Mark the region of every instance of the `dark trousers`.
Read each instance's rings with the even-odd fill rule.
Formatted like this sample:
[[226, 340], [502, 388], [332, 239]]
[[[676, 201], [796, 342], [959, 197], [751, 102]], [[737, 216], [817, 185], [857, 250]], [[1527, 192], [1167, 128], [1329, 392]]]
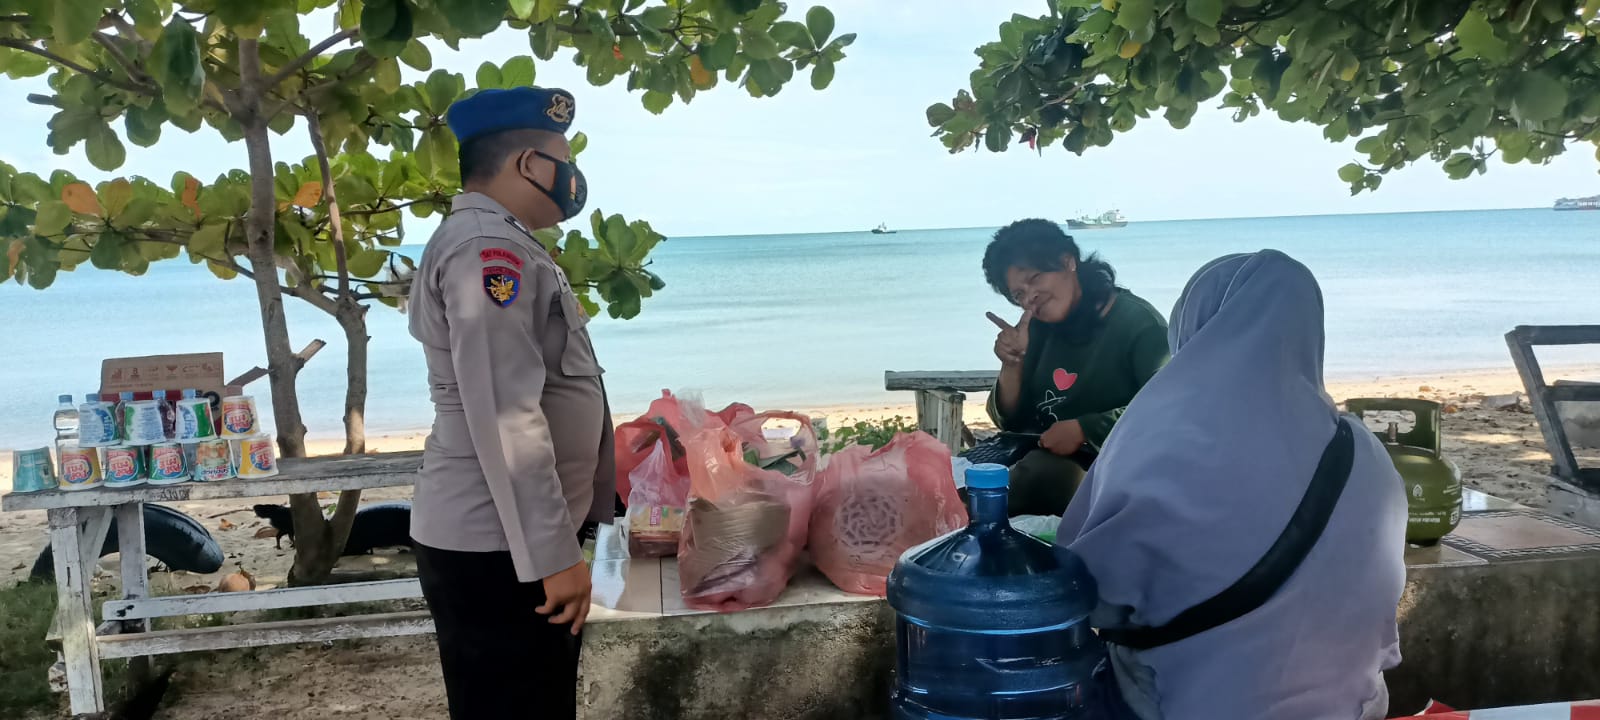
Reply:
[[451, 720], [570, 720], [576, 716], [577, 672], [580, 640], [570, 633], [570, 625], [555, 625], [534, 610], [546, 601], [542, 583], [518, 583], [509, 552], [462, 552], [433, 548], [417, 543], [414, 548], [422, 590], [433, 618]]

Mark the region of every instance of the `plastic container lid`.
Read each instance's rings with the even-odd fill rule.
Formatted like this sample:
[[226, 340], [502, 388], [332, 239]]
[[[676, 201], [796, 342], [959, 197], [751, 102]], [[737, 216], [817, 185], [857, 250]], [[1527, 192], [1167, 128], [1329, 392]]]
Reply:
[[96, 403], [100, 401], [100, 395], [96, 393], [90, 393], [86, 395], [86, 403]]
[[152, 393], [152, 399], [162, 401], [166, 400], [167, 396], [167, 391], [163, 390], [159, 390]]
[[62, 404], [70, 405], [72, 402], [72, 396], [69, 394], [65, 394], [58, 396], [58, 401]]
[[1009, 470], [1003, 465], [988, 463], [974, 465], [967, 469], [965, 478], [967, 487], [975, 489], [998, 489], [1007, 488], [1009, 483]]
[[182, 391], [182, 399], [192, 399], [196, 397], [196, 390], [192, 389], [186, 389]]

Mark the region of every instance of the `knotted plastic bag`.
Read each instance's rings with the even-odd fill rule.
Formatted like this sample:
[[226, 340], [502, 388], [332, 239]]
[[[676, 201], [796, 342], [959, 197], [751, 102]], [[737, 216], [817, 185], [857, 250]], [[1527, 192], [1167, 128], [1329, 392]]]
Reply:
[[809, 548], [814, 563], [838, 588], [851, 593], [885, 596], [887, 576], [906, 549], [966, 526], [969, 518], [954, 485], [949, 448], [923, 431], [896, 435], [887, 446], [875, 451], [865, 445], [853, 445], [829, 457], [815, 484], [816, 497], [809, 530]]
[[[686, 604], [697, 609], [732, 611], [770, 604], [780, 596], [795, 571], [806, 540], [818, 451], [817, 438], [808, 418], [794, 413], [772, 412], [737, 420], [732, 426], [705, 427], [683, 438], [691, 481], [687, 515], [678, 550], [678, 566], [682, 596]], [[799, 426], [793, 437], [770, 441], [762, 431], [769, 420], [798, 420]]]

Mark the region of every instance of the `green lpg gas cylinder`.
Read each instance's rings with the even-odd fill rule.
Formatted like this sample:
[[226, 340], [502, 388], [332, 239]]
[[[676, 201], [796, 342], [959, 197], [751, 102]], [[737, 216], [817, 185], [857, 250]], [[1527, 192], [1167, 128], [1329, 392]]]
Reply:
[[1399, 432], [1398, 423], [1390, 422], [1385, 430], [1376, 433], [1383, 442], [1405, 486], [1409, 512], [1407, 542], [1420, 545], [1433, 545], [1456, 528], [1460, 520], [1462, 496], [1460, 471], [1454, 463], [1441, 457], [1441, 405], [1435, 402], [1413, 399], [1352, 399], [1345, 403], [1351, 413], [1363, 418], [1381, 412], [1410, 413], [1415, 416], [1415, 425], [1409, 432]]

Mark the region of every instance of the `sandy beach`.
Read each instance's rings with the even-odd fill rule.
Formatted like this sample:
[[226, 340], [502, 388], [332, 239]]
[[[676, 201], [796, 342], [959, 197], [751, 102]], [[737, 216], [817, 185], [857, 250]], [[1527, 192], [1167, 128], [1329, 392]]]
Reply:
[[[291, 720], [336, 716], [351, 719], [443, 716], [443, 695], [430, 638], [335, 644], [319, 648], [276, 648], [210, 654], [203, 663], [179, 661], [178, 688], [160, 717], [176, 720], [227, 717]], [[1550, 459], [1526, 400], [1503, 410], [1486, 407], [1484, 397], [1521, 392], [1521, 383], [1510, 369], [1500, 372], [1411, 376], [1331, 383], [1328, 391], [1338, 400], [1359, 397], [1418, 397], [1445, 404], [1444, 434], [1446, 455], [1460, 466], [1465, 483], [1486, 493], [1536, 507], [1544, 506]], [[288, 543], [277, 549], [272, 539], [255, 537], [267, 525], [249, 509], [255, 502], [287, 502], [286, 498], [182, 503], [174, 506], [202, 522], [221, 545], [227, 558], [223, 571], [208, 576], [161, 572], [152, 574], [152, 585], [159, 594], [178, 593], [216, 586], [223, 576], [242, 569], [255, 577], [261, 590], [282, 584], [294, 556]], [[45, 542], [46, 520], [44, 512], [0, 513], [0, 588], [23, 580]], [[915, 414], [907, 392], [906, 403], [808, 408], [809, 415], [828, 417], [829, 426]], [[344, 560], [340, 571], [387, 569], [403, 572], [410, 568], [409, 555], [389, 553]], [[368, 447], [375, 452], [420, 449], [425, 430], [370, 438]], [[982, 395], [972, 395], [966, 407], [967, 422], [976, 429], [988, 426]], [[366, 493], [366, 501], [404, 499], [411, 494], [408, 487]], [[1600, 368], [1564, 368], [1547, 372], [1549, 377], [1594, 377]], [[342, 440], [320, 439], [312, 442], [313, 454], [339, 453]], [[97, 583], [113, 585], [116, 556], [105, 557]], [[0, 458], [0, 488], [9, 489], [10, 458]]]

